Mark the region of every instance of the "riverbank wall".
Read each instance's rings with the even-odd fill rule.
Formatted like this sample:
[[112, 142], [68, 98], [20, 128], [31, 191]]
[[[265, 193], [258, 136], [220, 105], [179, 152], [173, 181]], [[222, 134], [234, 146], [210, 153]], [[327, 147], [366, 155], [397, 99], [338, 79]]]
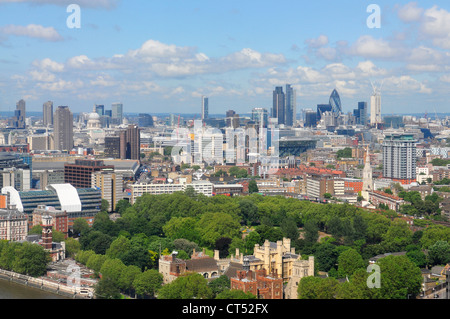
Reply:
[[83, 287], [71, 286], [43, 278], [42, 277], [36, 278], [20, 274], [5, 270], [0, 269], [0, 279], [9, 281], [26, 286], [42, 290], [60, 295], [64, 297], [76, 299], [92, 299], [94, 295], [94, 291], [93, 288], [87, 287]]

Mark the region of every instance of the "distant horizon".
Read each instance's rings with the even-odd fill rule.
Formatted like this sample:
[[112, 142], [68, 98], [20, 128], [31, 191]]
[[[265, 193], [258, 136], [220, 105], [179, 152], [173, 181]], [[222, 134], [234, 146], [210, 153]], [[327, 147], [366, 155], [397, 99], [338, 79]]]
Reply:
[[14, 111], [17, 100], [24, 99], [29, 110], [39, 110], [43, 102], [50, 100], [56, 105], [68, 105], [75, 114], [91, 109], [96, 104], [108, 105], [121, 100], [125, 109], [152, 114], [164, 110], [171, 114], [187, 114], [201, 112], [201, 96], [209, 97], [209, 114], [220, 114], [231, 108], [241, 114], [248, 114], [253, 107], [272, 108], [272, 93], [275, 87], [289, 84], [297, 91], [297, 109], [315, 108], [317, 104], [328, 103], [331, 92], [336, 89], [339, 93], [344, 113], [352, 112], [360, 101], [369, 101], [374, 89], [381, 87], [382, 111], [393, 110], [398, 114], [443, 113], [450, 109], [450, 3], [446, 0], [415, 1], [411, 0], [378, 0], [375, 5], [365, 1], [335, 1], [261, 0], [257, 2], [232, 0], [217, 2], [205, 0], [191, 1], [98, 0], [78, 1], [79, 12], [71, 14], [67, 9], [72, 2], [68, 0], [0, 0], [0, 110]]
[[[140, 112], [135, 113], [133, 112], [123, 112], [124, 115], [138, 116], [140, 114], [148, 114], [154, 116], [169, 116], [173, 114], [178, 116], [200, 116], [200, 113], [165, 113], [167, 112], [162, 113]], [[405, 116], [416, 116], [421, 115], [421, 116], [425, 115], [425, 111], [421, 113], [382, 113], [382, 116], [390, 116], [394, 115]], [[436, 112], [438, 113], [428, 113], [428, 118], [434, 119], [436, 114], [442, 116], [450, 116], [450, 112], [442, 113]], [[44, 112], [34, 111], [27, 111], [27, 115], [36, 116], [42, 116]], [[221, 113], [210, 113], [208, 118], [226, 117], [226, 115]], [[0, 116], [10, 116], [14, 115], [14, 111], [0, 111]], [[87, 114], [91, 112], [73, 112], [74, 115], [81, 114]], [[236, 113], [239, 114], [247, 114], [251, 115], [251, 111], [247, 113]], [[297, 117], [302, 114], [303, 113], [296, 113]]]

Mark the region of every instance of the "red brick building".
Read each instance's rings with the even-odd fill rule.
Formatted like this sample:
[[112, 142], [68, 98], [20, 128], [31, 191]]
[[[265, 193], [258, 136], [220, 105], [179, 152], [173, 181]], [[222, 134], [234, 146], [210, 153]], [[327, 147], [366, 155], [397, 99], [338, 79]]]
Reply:
[[67, 211], [58, 210], [53, 207], [40, 205], [32, 212], [32, 226], [41, 225], [43, 216], [52, 216], [52, 223], [53, 229], [60, 232], [64, 234], [66, 239], [68, 236], [68, 224], [69, 224]]
[[254, 271], [237, 270], [236, 277], [230, 278], [232, 290], [240, 290], [244, 292], [249, 292], [256, 296], [260, 299], [283, 299], [283, 280], [279, 276], [275, 274], [267, 275], [265, 269], [262, 269]]

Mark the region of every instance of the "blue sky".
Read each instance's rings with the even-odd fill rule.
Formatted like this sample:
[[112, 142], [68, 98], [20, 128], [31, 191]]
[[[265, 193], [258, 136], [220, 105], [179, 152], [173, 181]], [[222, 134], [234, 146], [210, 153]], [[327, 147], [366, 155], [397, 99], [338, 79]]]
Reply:
[[[337, 87], [345, 113], [353, 110], [359, 101], [370, 101], [371, 82], [382, 83], [382, 113], [449, 112], [450, 58], [450, 4], [446, 1], [370, 1], [348, 0], [337, 1], [267, 0], [228, 1], [200, 0], [126, 0], [0, 0], [0, 111], [14, 110], [16, 101], [26, 99], [28, 111], [41, 111], [43, 102], [51, 99], [55, 105], [67, 105], [75, 112], [90, 112], [94, 104], [103, 104], [108, 108], [115, 102], [123, 102], [125, 112], [146, 112], [199, 113], [202, 94], [209, 97], [210, 113], [224, 113], [231, 108], [242, 114], [250, 112], [253, 107], [271, 107], [273, 87], [291, 83], [297, 91], [297, 109], [315, 108], [317, 104], [326, 103], [333, 89]], [[70, 3], [79, 4], [81, 12], [81, 29], [68, 28], [66, 21], [70, 14], [65, 10]], [[381, 8], [381, 28], [369, 28], [366, 22], [371, 13], [366, 8], [373, 3]]]

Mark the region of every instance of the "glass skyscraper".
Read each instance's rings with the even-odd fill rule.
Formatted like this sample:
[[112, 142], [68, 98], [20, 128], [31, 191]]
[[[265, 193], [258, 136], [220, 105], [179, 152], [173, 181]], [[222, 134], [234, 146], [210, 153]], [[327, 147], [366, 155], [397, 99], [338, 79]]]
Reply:
[[202, 120], [206, 120], [208, 118], [209, 110], [208, 112], [209, 105], [209, 101], [208, 97], [202, 96], [202, 103], [201, 114], [201, 118]]
[[336, 89], [335, 88], [332, 92], [331, 96], [330, 94], [329, 104], [331, 105], [332, 109], [332, 111], [335, 115], [336, 116], [342, 113], [342, 110], [340, 97]]
[[296, 91], [292, 88], [290, 84], [286, 84], [286, 94], [285, 99], [286, 97], [285, 106], [285, 125], [289, 126], [293, 126], [295, 124], [296, 118]]

